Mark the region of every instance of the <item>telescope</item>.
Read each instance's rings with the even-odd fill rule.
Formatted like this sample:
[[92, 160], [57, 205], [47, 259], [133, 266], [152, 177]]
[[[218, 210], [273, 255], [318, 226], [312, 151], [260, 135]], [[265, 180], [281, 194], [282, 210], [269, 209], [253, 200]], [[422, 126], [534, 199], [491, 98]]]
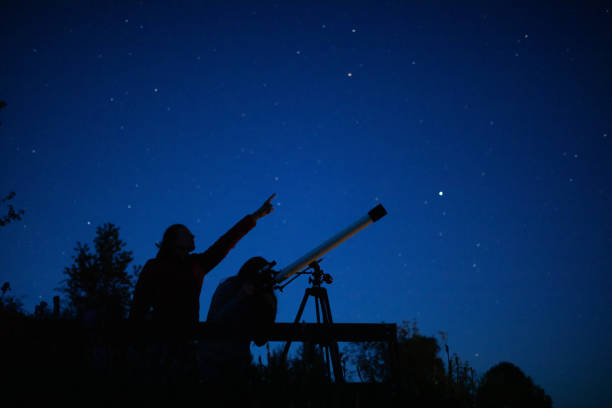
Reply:
[[[327, 292], [321, 283], [331, 283], [333, 279], [322, 271], [319, 265], [320, 257], [363, 229], [385, 216], [388, 211], [380, 204], [363, 216], [330, 238], [278, 272], [271, 269], [277, 262], [271, 262], [260, 270], [260, 276], [268, 283], [263, 286], [270, 285], [282, 291], [284, 287], [300, 275], [305, 274], [311, 274], [309, 281], [313, 286], [306, 289], [297, 313], [294, 323], [300, 322], [307, 301], [310, 296], [315, 297], [315, 304], [317, 323], [322, 324], [324, 328], [329, 329], [333, 323], [330, 303]], [[320, 344], [325, 355], [328, 375], [331, 379], [330, 362], [333, 370], [333, 375], [336, 382], [344, 382], [344, 378], [338, 345], [336, 341], [332, 339]], [[291, 341], [287, 340], [281, 355], [282, 361], [286, 361]], [[287, 279], [284, 285], [279, 284]], [[309, 268], [313, 272], [308, 272]]]
[[387, 212], [383, 206], [379, 204], [368, 212], [366, 215], [360, 218], [324, 242], [290, 264], [278, 272], [274, 274], [273, 279], [277, 285], [300, 271], [318, 259], [323, 255], [336, 247], [346, 240], [371, 224], [385, 216]]

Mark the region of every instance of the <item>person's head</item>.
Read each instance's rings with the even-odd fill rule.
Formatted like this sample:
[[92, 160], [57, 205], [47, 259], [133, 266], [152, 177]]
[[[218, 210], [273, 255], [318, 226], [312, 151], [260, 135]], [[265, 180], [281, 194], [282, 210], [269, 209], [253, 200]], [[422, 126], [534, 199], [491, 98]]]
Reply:
[[260, 270], [269, 264], [267, 260], [262, 257], [256, 256], [258, 257], [253, 257], [243, 264], [238, 273], [238, 278], [243, 281], [248, 281], [257, 284], [262, 283], [263, 276], [259, 274]]
[[[242, 282], [242, 290], [249, 296], [249, 310], [244, 312], [251, 316], [249, 324], [264, 323], [273, 323], [275, 319], [277, 308], [277, 300], [274, 292], [270, 274], [268, 273], [261, 273], [263, 268], [269, 265], [272, 266], [267, 260], [261, 257], [252, 257], [243, 265], [235, 278]], [[256, 339], [256, 344], [263, 345], [265, 341], [259, 343]]]
[[183, 259], [187, 254], [195, 249], [194, 236], [187, 227], [181, 224], [174, 224], [167, 228], [163, 236], [162, 242], [158, 245], [160, 249], [158, 256], [162, 255], [165, 256], [169, 255]]

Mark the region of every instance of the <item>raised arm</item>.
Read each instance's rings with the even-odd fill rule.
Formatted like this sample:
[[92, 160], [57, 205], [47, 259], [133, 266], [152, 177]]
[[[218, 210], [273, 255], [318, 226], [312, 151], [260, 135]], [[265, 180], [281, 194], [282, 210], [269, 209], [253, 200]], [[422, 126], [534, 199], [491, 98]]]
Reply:
[[217, 265], [229, 252], [256, 224], [257, 220], [271, 213], [274, 208], [271, 201], [275, 196], [273, 193], [255, 212], [244, 217], [222, 236], [210, 247], [203, 253], [195, 255], [202, 272], [205, 275]]

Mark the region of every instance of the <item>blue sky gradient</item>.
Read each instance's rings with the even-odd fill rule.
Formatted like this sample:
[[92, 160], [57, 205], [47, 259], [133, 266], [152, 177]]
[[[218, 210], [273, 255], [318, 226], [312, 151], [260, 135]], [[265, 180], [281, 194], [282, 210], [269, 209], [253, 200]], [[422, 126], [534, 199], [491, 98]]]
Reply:
[[[398, 322], [415, 319], [425, 335], [447, 332], [450, 347], [482, 373], [502, 360], [513, 362], [551, 395], [556, 408], [611, 405], [609, 365], [612, 361], [611, 197], [612, 39], [610, 5], [604, 2], [585, 5], [429, 2], [177, 2], [171, 6], [155, 2], [22, 2], [6, 4], [0, 18], [0, 98], [9, 104], [0, 114], [0, 151], [2, 195], [15, 190], [14, 205], [25, 210], [24, 219], [1, 229], [0, 281], [8, 281], [30, 312], [41, 299], [50, 303], [78, 242], [92, 242], [96, 227], [106, 222], [117, 224], [138, 265], [155, 256], [157, 243], [168, 225], [184, 222], [195, 235], [199, 252], [276, 191], [275, 211], [259, 223], [205, 280], [201, 297], [201, 319], [205, 318], [215, 286], [253, 255], [260, 255], [286, 265], [382, 202], [390, 214], [325, 256], [322, 268], [336, 279], [329, 289], [335, 322]], [[298, 280], [279, 295], [278, 321], [292, 321], [307, 282]]]

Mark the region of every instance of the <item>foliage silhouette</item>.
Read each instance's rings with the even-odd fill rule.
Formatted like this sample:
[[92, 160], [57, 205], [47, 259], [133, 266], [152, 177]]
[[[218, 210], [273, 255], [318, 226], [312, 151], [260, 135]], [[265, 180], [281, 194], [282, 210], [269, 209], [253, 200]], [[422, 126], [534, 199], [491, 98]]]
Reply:
[[476, 397], [476, 406], [479, 408], [494, 408], [498, 407], [517, 408], [552, 408], [552, 400], [540, 387], [534, 384], [532, 379], [524, 374], [521, 369], [509, 362], [501, 362], [488, 370], [482, 378], [478, 387]]
[[[21, 216], [24, 214], [24, 210], [15, 210], [12, 204], [8, 204], [8, 208], [7, 215], [0, 217], [0, 226], [4, 226], [13, 221], [22, 220]], [[3, 204], [11, 200], [15, 197], [15, 192], [11, 192], [0, 201]], [[7, 106], [6, 102], [0, 100], [0, 111]], [[0, 125], [2, 125], [2, 122], [0, 122]]]
[[67, 277], [59, 289], [67, 295], [69, 303], [69, 307], [74, 315], [83, 319], [101, 322], [126, 318], [135, 278], [140, 268], [135, 266], [132, 275], [127, 271], [128, 265], [133, 261], [132, 252], [125, 249], [126, 244], [119, 238], [119, 228], [111, 223], [107, 223], [97, 228], [94, 244], [95, 253], [91, 252], [88, 245], [77, 242], [72, 265], [64, 269], [64, 273]]
[[0, 321], [10, 318], [21, 317], [25, 315], [23, 311], [23, 304], [20, 299], [16, 298], [7, 294], [11, 291], [10, 282], [6, 282], [1, 286], [0, 305]]
[[[7, 204], [8, 206], [7, 215], [3, 215], [0, 219], [0, 226], [4, 226], [8, 224], [13, 221], [17, 221], [22, 219], [22, 217], [25, 213], [23, 209], [19, 210], [15, 210], [14, 206], [11, 204]], [[0, 202], [3, 204], [13, 199], [17, 195], [13, 192], [10, 192], [7, 196], [1, 199]]]
[[[419, 333], [416, 321], [402, 323], [398, 328], [397, 350], [399, 369], [398, 377], [393, 379], [388, 362], [390, 350], [387, 345], [381, 342], [365, 342], [352, 344], [349, 358], [359, 379], [367, 383], [390, 382], [395, 382], [399, 387], [402, 403], [410, 404], [414, 406], [441, 406], [468, 407], [473, 405], [474, 384], [473, 377], [467, 374], [473, 371], [467, 362], [462, 362], [455, 354], [455, 362], [449, 364], [449, 372], [445, 371], [443, 360], [440, 356], [441, 349], [435, 337], [424, 336]], [[441, 339], [446, 340], [444, 335]]]

